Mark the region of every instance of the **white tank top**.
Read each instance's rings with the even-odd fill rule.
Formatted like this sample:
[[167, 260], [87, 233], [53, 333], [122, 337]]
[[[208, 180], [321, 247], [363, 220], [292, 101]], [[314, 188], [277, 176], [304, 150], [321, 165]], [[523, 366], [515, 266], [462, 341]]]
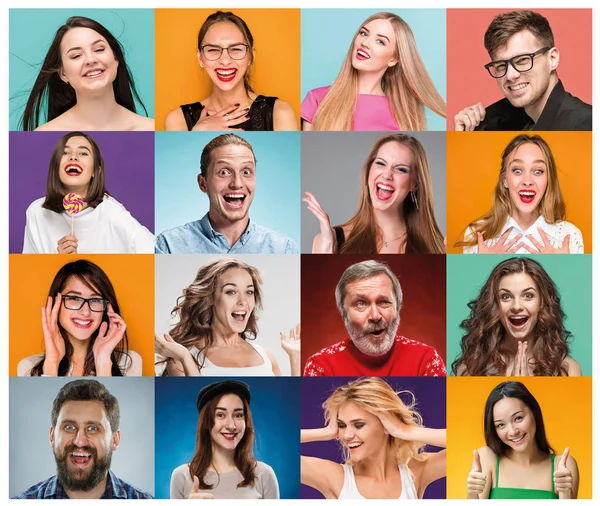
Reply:
[[[337, 499], [368, 499], [361, 495], [357, 487], [353, 467], [349, 465], [343, 464], [342, 466], [344, 470], [344, 482], [340, 493]], [[399, 499], [418, 499], [417, 491], [411, 474], [407, 466], [401, 463], [398, 463], [400, 473], [400, 477], [402, 485], [402, 491]]]
[[247, 341], [255, 350], [263, 360], [262, 364], [256, 366], [244, 367], [221, 367], [214, 364], [207, 358], [203, 356], [199, 349], [194, 346], [189, 350], [198, 361], [201, 365], [204, 357], [204, 364], [201, 370], [201, 375], [206, 376], [274, 376], [272, 368], [272, 364], [263, 347], [251, 341]]

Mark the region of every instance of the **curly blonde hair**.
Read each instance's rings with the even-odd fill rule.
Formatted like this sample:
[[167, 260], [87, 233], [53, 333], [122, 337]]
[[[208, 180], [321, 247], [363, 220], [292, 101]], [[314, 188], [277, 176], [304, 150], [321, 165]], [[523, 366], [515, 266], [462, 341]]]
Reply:
[[[379, 413], [388, 412], [407, 426], [423, 426], [422, 417], [416, 409], [416, 400], [411, 391], [401, 391], [397, 392], [387, 383], [383, 379], [375, 377], [367, 377], [357, 379], [337, 388], [323, 404], [325, 423], [328, 424], [332, 416], [338, 412], [340, 407], [348, 403], [353, 403], [375, 416]], [[422, 453], [426, 444], [420, 442], [410, 442], [388, 435], [388, 445], [396, 460], [407, 465], [412, 459], [425, 460], [426, 456]], [[344, 459], [346, 464], [353, 465], [347, 448], [343, 446]], [[401, 394], [409, 394], [412, 400], [409, 404], [405, 404], [400, 397]]]

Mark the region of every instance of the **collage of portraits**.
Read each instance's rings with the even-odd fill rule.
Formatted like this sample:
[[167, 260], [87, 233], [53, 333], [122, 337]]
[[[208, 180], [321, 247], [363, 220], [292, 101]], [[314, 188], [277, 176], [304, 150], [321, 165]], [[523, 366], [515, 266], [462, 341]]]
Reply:
[[387, 8], [383, 9], [219, 8], [9, 9], [8, 303], [9, 498], [302, 499], [565, 499], [592, 498], [592, 9]]

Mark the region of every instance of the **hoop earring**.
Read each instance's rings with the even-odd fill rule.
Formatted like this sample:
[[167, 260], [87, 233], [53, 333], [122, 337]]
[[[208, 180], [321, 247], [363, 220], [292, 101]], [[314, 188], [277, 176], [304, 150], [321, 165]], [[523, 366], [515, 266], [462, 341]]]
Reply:
[[417, 196], [413, 190], [411, 190], [410, 193], [411, 199], [416, 208], [417, 212], [419, 208]]

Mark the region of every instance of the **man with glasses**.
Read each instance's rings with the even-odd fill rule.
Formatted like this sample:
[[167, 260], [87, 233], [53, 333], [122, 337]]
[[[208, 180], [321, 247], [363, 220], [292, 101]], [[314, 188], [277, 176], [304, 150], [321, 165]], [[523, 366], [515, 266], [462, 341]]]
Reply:
[[495, 79], [505, 98], [486, 108], [480, 103], [461, 110], [454, 118], [455, 131], [489, 130], [494, 131], [543, 130], [592, 130], [592, 107], [565, 91], [557, 73], [559, 62], [559, 51], [554, 45], [554, 37], [547, 19], [536, 12], [524, 10], [505, 13], [495, 17], [485, 33], [484, 44], [492, 60], [485, 67], [491, 77]]

